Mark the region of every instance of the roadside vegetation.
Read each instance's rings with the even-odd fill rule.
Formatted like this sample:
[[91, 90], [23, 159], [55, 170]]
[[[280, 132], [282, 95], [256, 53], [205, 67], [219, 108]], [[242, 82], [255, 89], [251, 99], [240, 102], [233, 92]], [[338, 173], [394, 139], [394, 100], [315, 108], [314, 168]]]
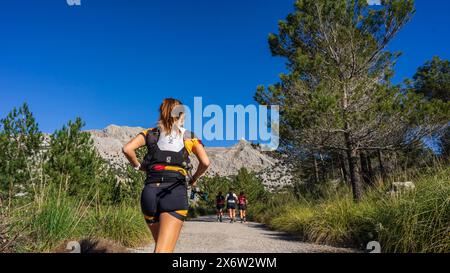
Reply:
[[[368, 241], [378, 240], [385, 252], [449, 252], [449, 160], [450, 104], [450, 62], [436, 56], [423, 64], [411, 78], [401, 83], [394, 83], [395, 64], [402, 53], [389, 51], [389, 43], [410, 20], [414, 20], [415, 6], [413, 0], [386, 0], [377, 8], [370, 7], [367, 1], [298, 0], [292, 13], [278, 23], [278, 32], [269, 35], [268, 42], [272, 55], [285, 59], [287, 71], [281, 74], [279, 82], [267, 87], [259, 86], [254, 97], [262, 105], [278, 105], [280, 109], [280, 140], [279, 154], [297, 169], [297, 182], [289, 189], [273, 195], [258, 207], [250, 207], [252, 216], [274, 228], [294, 232], [306, 241], [363, 248]], [[395, 198], [385, 192], [400, 186], [405, 187]], [[416, 188], [406, 188], [412, 182]]]
[[[254, 220], [266, 223], [269, 227], [294, 233], [303, 241], [364, 249], [369, 241], [379, 241], [384, 252], [450, 252], [450, 172], [449, 168], [450, 104], [450, 62], [436, 56], [417, 69], [414, 76], [400, 84], [394, 84], [392, 80], [395, 70], [395, 62], [402, 54], [388, 51], [388, 44], [413, 17], [415, 12], [414, 1], [394, 0], [385, 1], [376, 9], [369, 7], [367, 1], [298, 0], [292, 13], [278, 23], [278, 33], [269, 34], [268, 42], [272, 55], [285, 59], [287, 71], [280, 75], [280, 81], [267, 87], [259, 86], [254, 99], [263, 105], [278, 105], [280, 110], [280, 148], [272, 154], [292, 165], [295, 180], [290, 187], [250, 199], [249, 214]], [[220, 184], [223, 177], [205, 181], [213, 185]]]
[[[210, 193], [208, 201], [200, 200], [193, 209], [194, 216], [214, 213], [214, 196], [218, 191], [226, 192], [231, 185], [237, 192], [244, 190], [249, 200], [249, 216], [252, 220], [266, 224], [269, 228], [295, 234], [299, 240], [314, 243], [365, 250], [369, 242], [376, 241], [380, 243], [382, 252], [395, 253], [427, 252], [432, 253], [448, 253], [450, 249], [450, 170], [448, 162], [437, 161], [426, 167], [409, 169], [406, 173], [392, 173], [385, 181], [377, 180], [374, 185], [365, 189], [364, 196], [360, 202], [354, 202], [350, 186], [342, 181], [330, 180], [319, 184], [309, 185], [303, 182], [272, 192], [262, 190], [262, 183], [255, 175], [242, 169], [237, 176], [228, 178], [219, 177], [204, 179], [201, 184], [201, 190]], [[415, 188], [399, 192], [393, 190], [393, 182], [405, 180], [414, 182]]]
[[[262, 105], [278, 105], [280, 110], [280, 148], [272, 154], [292, 166], [295, 181], [288, 187], [272, 192], [267, 191], [256, 175], [243, 169], [234, 177], [204, 177], [199, 184], [200, 190], [209, 194], [208, 198], [201, 199], [191, 207], [190, 216], [214, 213], [214, 196], [221, 190], [225, 194], [232, 185], [236, 192], [244, 191], [249, 201], [249, 216], [273, 228], [297, 234], [300, 239], [309, 242], [364, 249], [369, 241], [379, 241], [383, 252], [450, 252], [450, 62], [436, 56], [419, 67], [411, 79], [399, 84], [392, 83], [396, 63], [401, 53], [388, 51], [389, 43], [413, 17], [415, 10], [413, 0], [386, 0], [376, 8], [369, 7], [367, 1], [296, 0], [294, 11], [279, 23], [278, 33], [270, 34], [268, 41], [272, 54], [286, 60], [286, 71], [274, 85], [258, 87], [254, 99]], [[81, 130], [84, 125], [80, 119], [70, 122], [49, 136], [42, 134], [29, 108], [26, 104], [11, 111], [0, 123], [0, 252], [50, 252], [63, 241], [88, 237], [109, 239], [129, 247], [139, 246], [149, 241], [149, 233], [140, 212], [138, 203], [144, 176], [130, 168], [117, 172], [101, 159], [88, 134]]]
[[[358, 203], [353, 202], [350, 188], [342, 185], [338, 186], [330, 184], [322, 186], [320, 190], [322, 197], [318, 198], [304, 198], [301, 193], [293, 191], [286, 191], [273, 194], [264, 202], [258, 202], [249, 208], [251, 217], [255, 220], [265, 223], [271, 228], [288, 232], [298, 235], [301, 240], [310, 242], [335, 246], [357, 248], [365, 251], [367, 243], [371, 241], [376, 241], [380, 242], [382, 252], [393, 252], [408, 253], [415, 252], [448, 253], [450, 249], [450, 167], [438, 164], [437, 166], [423, 170], [418, 174], [411, 174], [410, 179], [415, 182], [416, 188], [410, 191], [394, 195], [390, 193], [390, 182], [380, 183], [376, 186], [365, 191], [364, 198]], [[391, 181], [395, 181], [394, 176]]]
[[7, 117], [1, 120], [0, 151], [1, 204], [0, 211], [2, 219], [7, 225], [1, 235], [4, 242], [0, 247], [0, 251], [9, 252], [51, 252], [64, 241], [90, 238], [97, 239], [108, 239], [127, 247], [142, 246], [150, 241], [150, 234], [140, 212], [138, 195], [143, 181], [142, 176], [129, 167], [124, 178], [119, 178], [101, 158], [94, 147], [89, 134], [81, 131], [84, 124], [80, 119], [69, 123], [49, 136], [45, 136], [40, 132], [31, 112], [26, 104], [18, 109], [14, 109]]

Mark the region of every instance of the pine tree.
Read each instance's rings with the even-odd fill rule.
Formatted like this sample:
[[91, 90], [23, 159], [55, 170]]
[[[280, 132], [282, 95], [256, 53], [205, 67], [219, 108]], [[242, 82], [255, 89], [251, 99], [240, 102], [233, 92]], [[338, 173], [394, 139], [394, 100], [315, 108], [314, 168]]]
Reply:
[[[418, 68], [413, 78], [409, 83], [409, 88], [415, 92], [423, 95], [428, 100], [439, 100], [448, 104], [450, 103], [450, 61], [441, 59], [437, 55], [431, 59], [433, 60], [428, 61], [422, 66]], [[447, 126], [442, 130], [441, 135], [435, 135], [435, 138], [439, 140], [442, 154], [447, 158], [450, 154], [450, 126]], [[448, 122], [450, 122], [450, 117], [448, 117]]]
[[281, 140], [287, 151], [295, 149], [303, 149], [314, 155], [317, 151], [345, 153], [348, 163], [348, 172], [355, 201], [361, 200], [362, 195], [362, 186], [359, 170], [359, 151], [389, 150], [415, 141], [434, 130], [434, 123], [442, 122], [441, 116], [435, 114], [442, 110], [446, 114], [449, 110], [442, 105], [427, 104], [412, 92], [403, 92], [399, 86], [393, 86], [390, 82], [393, 72], [393, 65], [400, 54], [390, 52], [385, 49], [389, 42], [410, 19], [415, 10], [413, 0], [384, 0], [379, 8], [370, 7], [366, 0], [298, 0], [295, 5], [295, 11], [287, 16], [286, 20], [279, 23], [279, 33], [269, 35], [269, 45], [273, 55], [286, 58], [288, 73], [281, 75], [281, 82], [267, 88], [259, 87], [255, 96], [256, 100], [262, 104], [275, 104], [280, 106], [281, 119], [280, 124]]
[[436, 55], [432, 60], [426, 62], [423, 66], [419, 67], [417, 71], [413, 77], [412, 86], [415, 91], [424, 95], [428, 99], [439, 99], [445, 102], [450, 102], [450, 62], [447, 60], [443, 60]]
[[80, 131], [84, 124], [80, 118], [76, 118], [75, 122], [70, 121], [59, 130], [52, 134], [48, 150], [46, 154], [46, 161], [44, 166], [45, 172], [50, 179], [50, 182], [56, 185], [58, 189], [67, 193], [72, 196], [84, 196], [91, 197], [96, 196], [107, 199], [109, 198], [109, 185], [116, 183], [115, 176], [111, 174], [110, 169], [98, 153], [88, 132]]
[[3, 119], [0, 122], [0, 198], [7, 196], [11, 198], [20, 191], [27, 192], [31, 184], [34, 183], [33, 171], [37, 161], [43, 137], [43, 135], [40, 131], [35, 119], [26, 102], [19, 109], [15, 108]]
[[243, 191], [248, 199], [253, 202], [260, 201], [264, 199], [267, 193], [262, 182], [254, 173], [250, 172], [245, 168], [241, 168], [236, 175], [233, 180], [232, 185], [236, 191], [236, 195]]

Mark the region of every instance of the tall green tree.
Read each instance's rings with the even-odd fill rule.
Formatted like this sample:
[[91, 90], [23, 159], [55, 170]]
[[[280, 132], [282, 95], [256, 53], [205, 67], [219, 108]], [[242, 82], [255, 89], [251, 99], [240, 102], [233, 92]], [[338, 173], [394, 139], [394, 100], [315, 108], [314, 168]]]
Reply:
[[3, 196], [7, 195], [11, 197], [19, 191], [27, 191], [29, 187], [33, 182], [33, 171], [38, 158], [43, 136], [34, 117], [27, 104], [23, 104], [20, 108], [14, 108], [5, 118], [0, 120], [0, 192]]
[[450, 102], [450, 62], [447, 60], [443, 60], [436, 55], [432, 60], [426, 62], [423, 66], [419, 67], [413, 78], [412, 84], [415, 91], [424, 95], [428, 99], [438, 99], [446, 102]]
[[96, 195], [101, 198], [110, 199], [110, 188], [109, 184], [116, 184], [116, 179], [111, 173], [109, 168], [96, 150], [89, 133], [81, 131], [85, 123], [78, 117], [74, 122], [70, 121], [59, 130], [52, 134], [48, 149], [46, 153], [46, 161], [44, 167], [46, 175], [49, 177], [51, 183], [55, 184], [60, 190], [65, 192], [72, 196], [84, 196], [93, 197]]
[[[450, 103], [450, 61], [441, 59], [437, 55], [427, 62], [424, 65], [418, 68], [410, 83], [410, 87], [413, 91], [423, 95], [428, 100], [440, 100], [448, 104]], [[441, 146], [442, 153], [445, 157], [450, 155], [450, 126], [448, 126], [443, 130], [442, 135], [435, 136], [439, 139]], [[448, 118], [448, 122], [450, 122], [450, 115]]]
[[239, 170], [237, 175], [233, 178], [232, 184], [237, 194], [239, 194], [241, 191], [245, 193], [246, 197], [252, 202], [261, 201], [266, 197], [267, 193], [264, 186], [262, 182], [254, 173], [250, 172], [244, 167]]
[[[414, 12], [414, 4], [412, 0], [386, 0], [377, 8], [369, 7], [366, 0], [298, 0], [295, 4], [295, 11], [287, 16], [286, 20], [280, 21], [278, 34], [270, 34], [269, 43], [272, 54], [286, 59], [288, 73], [282, 74], [278, 83], [267, 88], [259, 87], [254, 98], [262, 104], [279, 104], [281, 113], [280, 129], [282, 142], [289, 150], [293, 148], [309, 150], [312, 154], [323, 151], [345, 152], [348, 162], [349, 176], [355, 201], [361, 200], [362, 195], [362, 185], [358, 168], [359, 152], [393, 148], [406, 140], [408, 134], [410, 142], [432, 129], [427, 127], [421, 127], [420, 123], [434, 114], [436, 108], [425, 104], [411, 92], [401, 92], [400, 88], [389, 84], [393, 73], [393, 65], [400, 54], [389, 52], [385, 48], [398, 32], [411, 18]], [[419, 116], [416, 109], [423, 111]]]

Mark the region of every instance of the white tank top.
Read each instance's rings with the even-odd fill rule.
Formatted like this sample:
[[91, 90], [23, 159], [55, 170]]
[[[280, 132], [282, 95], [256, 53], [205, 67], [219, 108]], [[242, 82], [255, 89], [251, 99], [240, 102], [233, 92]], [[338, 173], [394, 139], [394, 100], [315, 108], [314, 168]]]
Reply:
[[163, 151], [167, 151], [178, 152], [182, 150], [185, 146], [184, 145], [184, 136], [186, 129], [182, 127], [180, 127], [174, 124], [171, 133], [167, 135], [167, 133], [165, 132], [160, 128], [161, 133], [160, 134], [159, 139], [157, 143], [159, 149]]

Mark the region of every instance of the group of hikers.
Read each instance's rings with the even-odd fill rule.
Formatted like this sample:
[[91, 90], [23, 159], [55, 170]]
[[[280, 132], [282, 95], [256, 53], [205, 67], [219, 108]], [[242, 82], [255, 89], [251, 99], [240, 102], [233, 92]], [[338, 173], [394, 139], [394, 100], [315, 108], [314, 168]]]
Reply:
[[229, 191], [225, 197], [223, 195], [220, 191], [216, 197], [216, 203], [217, 221], [222, 223], [225, 206], [228, 211], [229, 218], [231, 223], [236, 222], [236, 209], [238, 209], [241, 223], [247, 223], [247, 218], [246, 214], [248, 201], [243, 191], [238, 196], [234, 193], [234, 189], [230, 187]]

